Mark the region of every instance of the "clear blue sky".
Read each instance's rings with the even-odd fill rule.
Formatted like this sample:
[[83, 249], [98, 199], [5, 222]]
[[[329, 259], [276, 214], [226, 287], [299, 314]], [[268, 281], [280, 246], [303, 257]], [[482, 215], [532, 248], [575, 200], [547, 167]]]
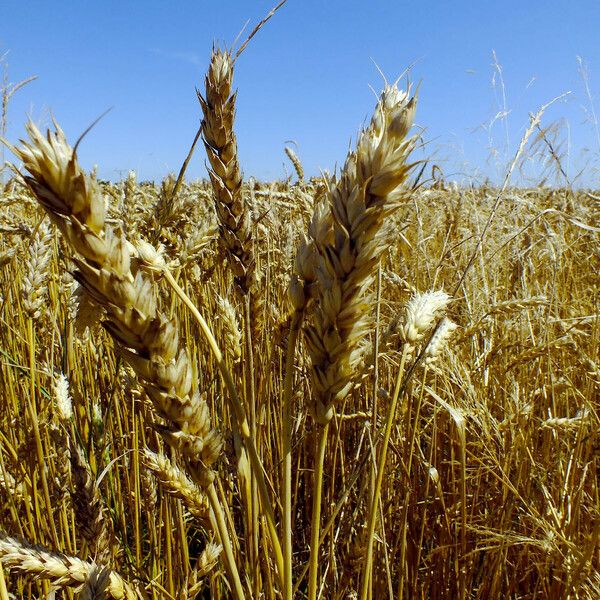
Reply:
[[[373, 91], [383, 86], [375, 62], [391, 81], [412, 63], [411, 80], [421, 83], [417, 124], [425, 128], [426, 148], [452, 180], [480, 173], [497, 178], [516, 149], [531, 112], [563, 92], [572, 91], [568, 100], [549, 108], [544, 122], [560, 121], [564, 152], [568, 149], [570, 176], [589, 158], [596, 167], [587, 169], [586, 184], [599, 186], [600, 143], [576, 57], [581, 55], [587, 66], [591, 94], [599, 99], [595, 109], [600, 113], [600, 0], [560, 1], [394, 1], [290, 0], [254, 39], [237, 63], [235, 82], [238, 91], [237, 131], [242, 165], [246, 175], [266, 179], [282, 178], [290, 167], [282, 150], [287, 140], [294, 140], [307, 172], [312, 175], [341, 163], [352, 140], [373, 109]], [[9, 108], [8, 139], [15, 140], [23, 135], [23, 125], [29, 115], [44, 125], [53, 113], [72, 141], [106, 108], [115, 107], [88, 136], [79, 153], [86, 167], [98, 163], [100, 177], [117, 179], [133, 168], [140, 179], [157, 178], [180, 168], [201, 117], [194, 87], [202, 87], [213, 41], [230, 45], [248, 20], [247, 32], [272, 8], [276, 0], [103, 2], [5, 0], [0, 11], [0, 54], [8, 50], [9, 78], [13, 83], [34, 74], [39, 78], [16, 94]], [[509, 115], [486, 128], [503, 106], [498, 76], [494, 87], [493, 50], [502, 69]], [[205, 176], [203, 149], [199, 147], [187, 175], [192, 178]], [[496, 149], [496, 158], [491, 158], [490, 145]]]

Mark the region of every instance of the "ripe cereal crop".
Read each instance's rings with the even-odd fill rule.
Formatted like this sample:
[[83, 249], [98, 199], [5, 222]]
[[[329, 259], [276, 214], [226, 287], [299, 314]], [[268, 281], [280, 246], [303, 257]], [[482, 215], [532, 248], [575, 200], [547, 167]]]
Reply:
[[[120, 182], [103, 182], [79, 163], [77, 140], [68, 140], [57, 121], [48, 131], [28, 122], [22, 141], [4, 141], [16, 158], [11, 176], [0, 190], [0, 598], [171, 599], [216, 598], [400, 599], [595, 598], [600, 596], [598, 456], [600, 369], [599, 193], [569, 188], [494, 186], [464, 187], [423, 180], [414, 118], [427, 93], [408, 84], [385, 84], [357, 140], [336, 172], [309, 178], [296, 151], [286, 148], [295, 176], [267, 183], [244, 178], [236, 139], [236, 52], [215, 46], [198, 96], [199, 136], [210, 178], [194, 182], [168, 174], [161, 182], [139, 182], [133, 170]], [[524, 152], [544, 112], [540, 110], [525, 133], [519, 152]], [[84, 142], [94, 145], [94, 128]]]

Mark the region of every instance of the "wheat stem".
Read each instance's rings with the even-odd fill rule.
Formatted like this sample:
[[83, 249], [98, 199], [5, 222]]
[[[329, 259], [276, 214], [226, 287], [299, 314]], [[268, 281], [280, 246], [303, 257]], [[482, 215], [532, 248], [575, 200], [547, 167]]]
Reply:
[[274, 513], [267, 486], [263, 466], [252, 438], [246, 414], [230, 371], [216, 340], [206, 321], [185, 292], [175, 280], [169, 270], [165, 269], [163, 272], [167, 282], [190, 311], [199, 326], [202, 333], [212, 352], [228, 392], [227, 398], [232, 410], [249, 455], [250, 462], [256, 478], [259, 493], [264, 510], [271, 541], [280, 576], [283, 577], [283, 556], [276, 528]]
[[[254, 357], [251, 321], [252, 317], [251, 310], [251, 296], [247, 294], [244, 301], [245, 345], [246, 349], [244, 365], [246, 388], [246, 403], [250, 411], [250, 429], [255, 445], [258, 443], [256, 416], [256, 401], [254, 367]], [[251, 468], [250, 477], [250, 493], [247, 498], [249, 505], [248, 510], [250, 517], [248, 521], [249, 558], [254, 576], [254, 594], [255, 598], [260, 594], [259, 559], [259, 513], [257, 485], [255, 470]]]
[[3, 568], [1, 558], [0, 560], [0, 600], [9, 600], [8, 592], [4, 576], [4, 570]]
[[283, 399], [282, 403], [283, 411], [283, 492], [282, 504], [284, 572], [284, 600], [291, 600], [293, 596], [292, 567], [292, 520], [291, 516], [292, 508], [292, 402], [292, 394], [295, 352], [298, 337], [304, 314], [302, 310], [296, 310], [293, 315], [288, 336]]
[[324, 459], [328, 435], [329, 421], [320, 428], [315, 459], [316, 461], [314, 473], [311, 536], [309, 578], [309, 592], [308, 596], [309, 600], [316, 600], [317, 596], [317, 585], [320, 539], [320, 527], [323, 475]]
[[377, 470], [375, 487], [369, 514], [369, 519], [367, 527], [367, 554], [363, 573], [361, 595], [361, 600], [367, 600], [370, 593], [371, 585], [371, 578], [373, 559], [373, 545], [376, 521], [379, 507], [379, 501], [385, 468], [388, 446], [390, 438], [397, 405], [404, 376], [404, 368], [411, 349], [410, 344], [404, 344], [399, 370], [396, 379], [394, 393], [387, 414], [384, 435], [377, 462]]
[[[27, 321], [29, 341], [30, 379], [30, 393], [28, 406], [31, 418], [40, 475], [42, 483], [43, 495], [47, 513], [50, 518], [42, 520], [38, 518], [38, 525], [45, 521], [49, 523], [51, 533], [54, 544], [58, 546], [58, 538], [54, 521], [52, 517], [53, 513], [47, 478], [47, 469], [44, 454], [43, 446], [40, 433], [36, 403], [36, 374], [35, 351], [35, 336], [32, 317], [28, 317]], [[39, 518], [39, 512], [36, 502], [36, 514]]]
[[232, 588], [232, 592], [237, 600], [243, 600], [245, 597], [235, 559], [232, 545], [223, 513], [214, 485], [213, 483], [207, 487], [207, 496], [213, 513], [215, 518], [214, 521], [216, 525], [220, 543], [224, 551], [224, 562]]

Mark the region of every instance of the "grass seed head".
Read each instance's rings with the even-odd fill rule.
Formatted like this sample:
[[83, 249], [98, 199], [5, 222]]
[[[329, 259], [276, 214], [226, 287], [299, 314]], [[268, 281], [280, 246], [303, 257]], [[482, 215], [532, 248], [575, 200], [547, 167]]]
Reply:
[[432, 291], [413, 296], [407, 304], [405, 321], [402, 327], [403, 340], [407, 343], [414, 344], [420, 341], [431, 328], [434, 324], [436, 319], [444, 312], [451, 299], [447, 293], [442, 291]]

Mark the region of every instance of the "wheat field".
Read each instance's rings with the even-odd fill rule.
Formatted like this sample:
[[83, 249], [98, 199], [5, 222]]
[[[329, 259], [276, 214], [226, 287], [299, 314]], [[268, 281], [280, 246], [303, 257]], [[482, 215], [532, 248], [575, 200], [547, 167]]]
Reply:
[[295, 151], [286, 149], [296, 174], [286, 180], [267, 183], [245, 178], [236, 153], [234, 55], [215, 48], [199, 99], [203, 120], [200, 135], [211, 179], [194, 183], [170, 174], [161, 182], [138, 182], [133, 171], [121, 183], [102, 182], [79, 166], [76, 140], [67, 140], [57, 123], [46, 133], [29, 124], [21, 142], [9, 140], [17, 162], [0, 195], [0, 599], [17, 598], [155, 599], [230, 598], [421, 599], [600, 598], [598, 447], [600, 368], [599, 192], [566, 188], [460, 187], [426, 180], [425, 164], [411, 157], [420, 137], [411, 129], [418, 101], [410, 92], [387, 84], [345, 164], [335, 174], [306, 179]]

